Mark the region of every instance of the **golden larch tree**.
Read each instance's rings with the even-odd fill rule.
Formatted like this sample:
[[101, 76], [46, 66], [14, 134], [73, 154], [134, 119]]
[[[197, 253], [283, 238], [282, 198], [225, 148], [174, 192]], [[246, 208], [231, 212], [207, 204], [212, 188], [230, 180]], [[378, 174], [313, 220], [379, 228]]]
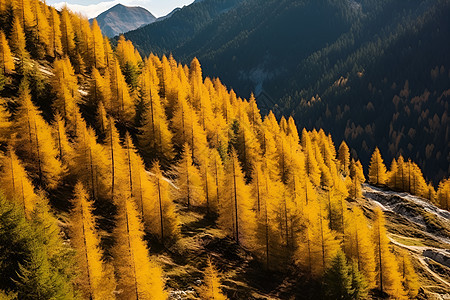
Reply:
[[443, 179], [439, 184], [437, 192], [437, 202], [439, 206], [443, 209], [449, 210], [450, 208], [450, 180], [448, 179]]
[[171, 121], [172, 129], [174, 133], [173, 138], [174, 147], [181, 148], [187, 142], [192, 151], [192, 158], [197, 164], [201, 158], [201, 156], [205, 154], [208, 146], [207, 143], [206, 134], [204, 130], [200, 125], [198, 121], [198, 116], [187, 101], [187, 87], [181, 86], [178, 92], [178, 98], [175, 112]]
[[105, 61], [105, 50], [103, 42], [104, 42], [100, 27], [99, 26], [96, 19], [94, 19], [91, 26], [92, 34], [92, 40], [91, 47], [93, 64], [94, 68], [98, 69], [102, 69], [106, 66]]
[[99, 136], [102, 140], [104, 136], [105, 137], [108, 124], [108, 116], [104, 107], [103, 102], [100, 102], [98, 105], [97, 109], [96, 120], [97, 127], [99, 131]]
[[347, 185], [349, 194], [349, 198], [350, 197], [354, 199], [362, 197], [362, 189], [361, 185], [365, 182], [365, 177], [364, 175], [362, 166], [359, 160], [355, 162], [352, 158], [350, 165], [350, 174], [349, 172], [350, 177], [347, 180]]
[[180, 233], [180, 222], [177, 214], [176, 213], [176, 208], [172, 198], [173, 198], [171, 191], [171, 184], [168, 179], [163, 176], [159, 163], [155, 161], [150, 171], [150, 180], [153, 185], [153, 188], [155, 192], [151, 197], [153, 208], [149, 213], [149, 222], [148, 229], [164, 243], [167, 240], [176, 240]]
[[369, 168], [369, 183], [379, 186], [383, 185], [386, 183], [387, 179], [386, 167], [381, 156], [381, 154], [378, 148], [379, 147], [376, 147], [372, 155]]
[[9, 74], [15, 69], [14, 60], [7, 40], [5, 35], [3, 31], [0, 31], [0, 61], [1, 67], [3, 71], [3, 74]]
[[203, 273], [204, 273], [204, 284], [197, 289], [197, 291], [201, 299], [208, 300], [224, 300], [228, 299], [223, 293], [221, 288], [220, 277], [218, 272], [212, 263], [209, 257], [207, 264], [207, 266]]
[[93, 207], [88, 194], [80, 182], [75, 185], [74, 196], [72, 203], [73, 207], [70, 214], [70, 241], [76, 252], [77, 267], [80, 273], [77, 281], [77, 285], [85, 298], [102, 300], [103, 299], [115, 299], [113, 293], [115, 289], [115, 281], [112, 267], [103, 261], [103, 252], [100, 247], [100, 238], [97, 232], [95, 216], [93, 214]]
[[407, 299], [402, 284], [402, 278], [399, 272], [396, 258], [389, 248], [389, 241], [385, 225], [385, 219], [383, 213], [379, 207], [375, 211], [375, 219], [372, 228], [372, 234], [375, 256], [376, 287], [382, 293], [386, 293], [397, 299]]
[[93, 129], [87, 127], [79, 112], [77, 114], [77, 127], [76, 138], [74, 144], [74, 148], [75, 156], [72, 163], [69, 163], [71, 172], [81, 181], [90, 194], [92, 199], [110, 199], [111, 186], [107, 176], [110, 170], [108, 156], [107, 152], [103, 146], [97, 143], [97, 138]]
[[44, 12], [45, 8], [45, 4], [38, 0], [31, 0], [31, 4], [35, 22], [33, 29], [33, 34], [35, 42], [34, 43], [33, 48], [36, 48], [37, 52], [39, 58], [43, 58], [45, 54], [48, 54], [50, 49], [49, 45], [50, 41], [50, 31], [51, 29], [46, 16]]
[[283, 249], [282, 247], [281, 228], [277, 213], [281, 202], [282, 192], [282, 185], [278, 182], [273, 182], [270, 178], [268, 172], [264, 170], [262, 163], [256, 162], [254, 166], [253, 174], [253, 178], [251, 183], [253, 200], [255, 201], [252, 207], [256, 207], [257, 217], [257, 222], [255, 236], [257, 245], [255, 249], [264, 262], [267, 269], [275, 269], [281, 265], [281, 259], [284, 258], [282, 254]]
[[347, 220], [345, 235], [345, 239], [344, 248], [347, 256], [355, 261], [359, 271], [363, 274], [368, 284], [369, 288], [375, 287], [375, 267], [374, 246], [371, 237], [371, 233], [367, 223], [367, 220], [363, 214], [362, 210], [358, 207], [354, 207]]
[[3, 156], [0, 157], [1, 164], [0, 181], [2, 191], [9, 200], [15, 202], [19, 207], [23, 208], [24, 213], [27, 218], [30, 218], [36, 204], [38, 200], [38, 196], [34, 193], [34, 187], [23, 165], [17, 157], [13, 148], [9, 146], [7, 153]]
[[339, 244], [330, 228], [329, 230], [327, 219], [324, 218], [324, 212], [319, 201], [308, 202], [310, 203], [304, 208], [304, 224], [302, 234], [299, 235], [298, 247], [295, 254], [295, 260], [302, 270], [304, 272], [310, 276], [316, 278], [322, 276], [325, 271], [330, 265], [333, 258], [339, 249]]
[[144, 162], [134, 148], [130, 135], [126, 133], [124, 146], [129, 179], [129, 190], [141, 213], [145, 227], [156, 236], [160, 239], [163, 244], [167, 240], [177, 240], [179, 233], [179, 222], [177, 214], [175, 212], [175, 206], [172, 200], [168, 183], [163, 177], [161, 170], [159, 168], [159, 163], [155, 162], [151, 172], [147, 173], [144, 166]]
[[18, 17], [16, 16], [14, 19], [10, 36], [10, 45], [13, 52], [19, 61], [20, 72], [23, 74], [26, 60], [31, 56], [26, 49], [26, 42], [24, 30]]
[[109, 73], [106, 69], [105, 76], [102, 76], [98, 70], [95, 68], [91, 71], [92, 76], [92, 80], [90, 88], [90, 92], [91, 100], [93, 105], [99, 105], [101, 101], [105, 108], [108, 112], [112, 113], [111, 101], [112, 97], [112, 93], [110, 83]]
[[156, 74], [156, 70], [151, 66], [149, 62], [146, 62], [139, 80], [139, 92], [141, 104], [144, 110], [142, 116], [141, 134], [139, 137], [139, 144], [146, 158], [150, 160], [156, 158], [166, 164], [173, 158], [172, 141], [172, 133], [169, 129], [168, 123], [162, 103], [158, 93], [158, 86], [159, 80]]
[[35, 25], [35, 20], [34, 15], [32, 11], [32, 6], [30, 0], [19, 0], [17, 1], [13, 1], [15, 2], [13, 6], [14, 10], [14, 15], [19, 18], [20, 24], [23, 29], [28, 31], [29, 30], [30, 32]]
[[54, 57], [57, 57], [61, 55], [63, 51], [61, 39], [62, 37], [61, 28], [61, 24], [59, 15], [55, 8], [51, 7], [49, 7], [50, 11], [49, 26], [50, 26], [49, 45], [49, 54]]
[[348, 176], [349, 174], [350, 156], [349, 149], [346, 143], [343, 141], [339, 147], [338, 154], [338, 162], [339, 170], [344, 176]]
[[109, 113], [113, 114], [116, 118], [124, 122], [128, 122], [132, 123], [134, 119], [135, 113], [135, 105], [134, 100], [130, 94], [129, 88], [126, 82], [117, 59], [115, 59], [111, 64], [110, 73], [111, 89], [112, 93], [111, 100], [111, 109]]
[[254, 212], [252, 208], [254, 201], [252, 198], [250, 187], [246, 185], [244, 175], [238, 161], [237, 154], [233, 148], [225, 164], [225, 177], [223, 197], [219, 205], [219, 225], [228, 235], [232, 236], [237, 243], [240, 244], [251, 247], [253, 245], [256, 221]]
[[121, 296], [125, 299], [140, 299], [161, 300], [169, 298], [164, 288], [164, 281], [161, 267], [150, 257], [148, 248], [144, 240], [144, 233], [143, 226], [140, 220], [139, 215], [134, 202], [127, 193], [121, 195], [117, 195], [117, 203], [118, 209], [116, 225], [114, 232], [116, 238], [116, 242], [112, 251], [113, 253], [115, 270], [117, 278], [117, 288], [122, 291]]
[[308, 176], [311, 182], [317, 187], [320, 183], [320, 171], [318, 163], [315, 156], [312, 142], [309, 133], [303, 128], [301, 141], [303, 150], [305, 155], [305, 169]]
[[66, 130], [65, 123], [61, 116], [57, 113], [55, 116], [55, 120], [53, 124], [53, 135], [56, 142], [58, 154], [58, 159], [67, 165], [71, 163], [75, 156], [74, 149], [73, 151], [73, 146], [69, 140]]
[[402, 278], [403, 285], [408, 295], [409, 299], [413, 299], [417, 296], [420, 286], [419, 280], [418, 276], [415, 271], [411, 261], [411, 255], [405, 250], [401, 250], [399, 256], [400, 256], [398, 261]]
[[225, 178], [225, 172], [222, 159], [218, 151], [214, 149], [210, 151], [211, 155], [209, 159], [209, 166], [212, 178], [208, 181], [212, 183], [213, 187], [208, 191], [211, 199], [210, 204], [212, 211], [218, 213], [220, 203], [223, 197], [222, 192], [224, 186], [223, 186]]
[[51, 80], [52, 90], [56, 94], [56, 98], [53, 104], [55, 108], [64, 119], [70, 127], [73, 127], [75, 122], [75, 111], [77, 110], [78, 90], [77, 78], [68, 57], [55, 60], [53, 69], [54, 75]]
[[120, 195], [126, 191], [130, 192], [129, 191], [129, 177], [127, 171], [126, 154], [120, 142], [120, 138], [119, 134], [115, 125], [115, 121], [111, 116], [109, 119], [104, 146], [109, 159], [108, 167], [108, 171], [106, 176], [109, 183], [110, 191], [110, 199], [114, 204]]
[[205, 206], [206, 202], [205, 193], [203, 189], [202, 179], [199, 171], [193, 163], [191, 149], [188, 144], [185, 144], [181, 155], [181, 159], [174, 168], [174, 175], [176, 176], [175, 185], [177, 188], [177, 199], [181, 201], [186, 204], [189, 209], [191, 205], [194, 206]]
[[50, 125], [44, 120], [39, 111], [33, 103], [26, 83], [22, 83], [20, 89], [19, 101], [20, 105], [16, 116], [14, 125], [16, 134], [14, 141], [15, 148], [20, 151], [17, 152], [24, 160], [29, 170], [39, 179], [39, 183], [44, 185], [51, 189], [56, 188], [64, 172], [61, 162], [56, 158], [58, 154], [52, 134]]
[[398, 167], [397, 160], [394, 158], [391, 163], [389, 172], [387, 174], [388, 178], [387, 183], [388, 187], [395, 190], [396, 188], [397, 190], [397, 185]]
[[72, 58], [74, 57], [75, 44], [74, 40], [75, 36], [74, 34], [72, 22], [70, 17], [69, 10], [67, 7], [63, 7], [61, 11], [60, 21], [61, 41], [63, 48], [65, 54]]
[[0, 97], [0, 141], [5, 142], [9, 141], [11, 137], [12, 130], [11, 126], [13, 124], [9, 121], [11, 116], [7, 108], [7, 104], [5, 100]]

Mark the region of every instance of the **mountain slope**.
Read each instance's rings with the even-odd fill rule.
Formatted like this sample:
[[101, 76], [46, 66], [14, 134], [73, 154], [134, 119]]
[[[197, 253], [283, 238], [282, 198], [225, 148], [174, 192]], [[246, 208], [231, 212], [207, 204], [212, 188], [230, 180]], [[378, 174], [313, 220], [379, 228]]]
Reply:
[[[206, 257], [213, 258], [222, 275], [223, 289], [235, 299], [287, 299], [293, 295], [297, 295], [297, 299], [313, 299], [318, 293], [310, 286], [303, 286], [298, 278], [299, 274], [292, 267], [282, 272], [271, 272], [270, 280], [267, 279], [266, 272], [251, 253], [237, 246], [218, 229], [214, 221], [198, 211], [194, 212], [186, 210], [180, 207], [178, 211], [182, 219], [182, 236], [179, 242], [183, 247], [183, 251], [172, 249], [162, 249], [158, 252], [157, 256], [167, 275], [168, 279], [167, 283], [171, 290], [171, 296], [175, 299], [189, 299], [195, 295], [189, 282], [200, 282], [201, 272]], [[387, 226], [392, 248], [397, 252], [402, 249], [408, 251], [415, 259], [414, 264], [423, 287], [420, 292], [419, 299], [446, 299], [447, 292], [450, 287], [450, 267], [444, 263], [450, 258], [450, 212], [440, 209], [431, 204], [424, 199], [405, 193], [399, 193], [381, 189], [365, 184], [364, 189], [364, 198], [347, 203], [351, 208], [362, 207], [367, 218], [373, 219], [373, 212], [376, 207], [381, 207], [387, 219]], [[422, 215], [428, 217], [423, 220]]]
[[394, 247], [408, 250], [416, 260], [415, 267], [420, 270], [419, 274], [421, 281], [430, 284], [422, 292], [422, 296], [442, 298], [433, 293], [437, 293], [448, 297], [448, 291], [450, 288], [450, 212], [440, 209], [419, 197], [413, 196], [407, 193], [399, 193], [380, 189], [369, 185], [364, 185], [364, 195], [366, 200], [357, 203], [366, 209], [364, 210], [369, 214], [372, 209], [377, 206], [381, 208], [386, 216], [388, 223], [389, 238]]
[[155, 22], [156, 17], [152, 15], [149, 11], [144, 8], [140, 7], [131, 7], [125, 6], [121, 4], [118, 4], [113, 7], [102, 13], [95, 18], [97, 21], [103, 33], [104, 34], [109, 37], [113, 37], [125, 32], [141, 27], [141, 26]]
[[151, 52], [160, 54], [169, 52], [182, 44], [201, 31], [204, 26], [223, 14], [235, 7], [245, 0], [209, 0], [207, 1], [195, 2], [188, 6], [184, 7], [169, 18], [143, 27], [139, 29], [127, 33], [127, 38], [133, 41], [138, 41], [137, 46], [142, 52], [147, 54]]
[[[399, 153], [418, 161], [428, 178], [436, 182], [449, 174], [450, 161], [448, 139], [448, 95], [450, 59], [447, 54], [450, 50], [449, 27], [450, 0], [411, 2], [393, 0], [375, 1], [371, 0], [347, 1], [267, 1], [245, 0], [225, 12], [206, 21], [193, 18], [192, 30], [181, 31], [171, 22], [150, 25], [125, 35], [144, 53], [170, 53], [187, 64], [193, 57], [199, 57], [206, 75], [219, 76], [226, 85], [231, 86], [241, 95], [256, 93], [259, 105], [266, 113], [270, 108], [282, 115], [293, 114], [299, 127], [325, 128], [340, 140], [346, 140], [366, 165], [375, 145], [379, 146], [389, 162]], [[205, 6], [218, 2], [206, 0], [200, 3], [198, 15], [206, 13]], [[176, 33], [176, 40], [152, 38]], [[178, 15], [188, 15], [183, 8]]]

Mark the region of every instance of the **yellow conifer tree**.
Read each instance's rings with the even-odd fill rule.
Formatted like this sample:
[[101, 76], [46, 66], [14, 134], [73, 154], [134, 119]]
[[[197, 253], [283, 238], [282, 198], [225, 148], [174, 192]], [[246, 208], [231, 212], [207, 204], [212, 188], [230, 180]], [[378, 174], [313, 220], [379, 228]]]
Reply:
[[35, 20], [34, 15], [32, 11], [32, 6], [30, 0], [19, 0], [15, 2], [13, 6], [14, 10], [14, 15], [19, 18], [20, 24], [24, 31], [25, 30], [31, 30], [35, 25]]
[[48, 123], [43, 118], [38, 110], [33, 103], [26, 83], [21, 83], [19, 99], [20, 106], [15, 119], [15, 129], [16, 135], [14, 141], [15, 148], [19, 150], [18, 152], [24, 160], [32, 173], [39, 179], [39, 183], [45, 185], [51, 189], [56, 188], [64, 172], [61, 162], [57, 159], [58, 153], [51, 133], [51, 129]]
[[317, 187], [320, 183], [320, 170], [314, 152], [312, 143], [309, 134], [306, 130], [307, 129], [303, 129], [301, 141], [303, 150], [305, 155], [305, 169], [307, 174], [310, 179], [311, 182]]
[[90, 299], [115, 299], [113, 292], [115, 289], [115, 281], [112, 266], [103, 262], [102, 256], [103, 254], [100, 248], [100, 238], [96, 231], [95, 217], [93, 214], [93, 209], [92, 204], [86, 191], [81, 183], [77, 183], [74, 192], [73, 207], [70, 214], [70, 239], [72, 246], [76, 249], [77, 266], [80, 273], [77, 284], [84, 297]]
[[298, 247], [295, 254], [295, 258], [296, 262], [308, 276], [315, 277], [320, 277], [330, 265], [331, 261], [339, 249], [339, 244], [331, 230], [329, 229], [327, 220], [324, 217], [324, 211], [320, 204], [320, 201], [309, 202], [304, 209], [304, 229], [298, 242]]
[[219, 225], [226, 233], [234, 238], [237, 243], [250, 247], [253, 245], [256, 221], [252, 206], [254, 202], [252, 199], [250, 187], [245, 184], [245, 179], [237, 157], [237, 154], [233, 148], [225, 164], [225, 178], [223, 196], [219, 206]]
[[383, 185], [385, 184], [387, 179], [386, 168], [385, 166], [379, 150], [377, 146], [372, 155], [369, 168], [369, 183], [373, 184], [377, 186]]
[[0, 30], [0, 61], [1, 67], [3, 71], [3, 74], [10, 74], [15, 68], [14, 62], [8, 42], [5, 35], [3, 31]]
[[49, 53], [50, 31], [51, 29], [46, 16], [44, 13], [45, 7], [46, 4], [43, 3], [39, 0], [31, 0], [31, 4], [35, 22], [33, 29], [33, 33], [36, 42], [34, 46], [37, 50], [38, 57], [42, 58], [45, 54]]
[[397, 167], [396, 184], [396, 188], [397, 190], [406, 191], [407, 187], [407, 179], [406, 164], [404, 159], [402, 155], [401, 154], [397, 160]]
[[55, 116], [55, 120], [53, 126], [54, 139], [57, 141], [57, 149], [59, 154], [58, 159], [68, 165], [73, 159], [75, 155], [73, 148], [69, 140], [66, 132], [65, 123], [61, 116], [57, 113]]
[[391, 163], [390, 170], [387, 175], [388, 175], [388, 178], [387, 183], [388, 187], [394, 190], [398, 189], [397, 188], [397, 179], [398, 167], [396, 159], [394, 158]]
[[206, 134], [203, 128], [199, 124], [197, 115], [187, 101], [187, 87], [181, 86], [178, 92], [178, 97], [175, 112], [171, 121], [172, 128], [174, 132], [173, 138], [174, 146], [181, 148], [186, 143], [188, 143], [192, 151], [192, 159], [198, 164], [201, 156], [205, 154], [208, 146], [207, 145]]
[[338, 160], [339, 170], [344, 176], [348, 176], [349, 174], [350, 156], [349, 149], [347, 145], [343, 140], [340, 146], [339, 145], [338, 156]]
[[51, 83], [54, 93], [57, 95], [53, 105], [59, 113], [65, 120], [70, 127], [74, 127], [75, 117], [75, 111], [77, 110], [78, 90], [77, 79], [69, 59], [70, 58], [66, 57], [62, 59], [56, 59], [54, 62], [54, 75], [52, 78]]
[[93, 64], [94, 68], [99, 69], [103, 69], [105, 66], [105, 48], [103, 42], [104, 42], [100, 27], [99, 26], [96, 19], [94, 19], [91, 26], [92, 34], [92, 43], [91, 47]]
[[192, 204], [192, 206], [206, 206], [206, 201], [205, 194], [200, 173], [196, 166], [193, 165], [192, 157], [192, 153], [190, 148], [188, 144], [185, 144], [182, 152], [180, 160], [174, 169], [174, 173], [176, 176], [175, 184], [178, 188], [177, 193], [177, 199], [187, 204], [188, 210]]
[[175, 205], [172, 199], [171, 187], [168, 179], [164, 178], [158, 162], [154, 162], [150, 172], [151, 174], [150, 180], [156, 193], [152, 195], [153, 210], [149, 211], [152, 215], [148, 217], [149, 222], [148, 229], [164, 243], [166, 239], [174, 240], [178, 237], [180, 228], [179, 227], [180, 222], [175, 210]]
[[372, 237], [375, 246], [376, 284], [376, 288], [382, 293], [386, 293], [397, 299], [406, 299], [405, 292], [402, 285], [401, 275], [398, 270], [396, 259], [393, 253], [389, 249], [389, 240], [386, 232], [384, 215], [380, 208], [375, 209], [375, 220], [372, 227], [373, 232]]
[[75, 35], [74, 34], [72, 22], [70, 17], [69, 10], [67, 7], [63, 7], [61, 11], [60, 21], [61, 29], [60, 28], [61, 34], [61, 41], [63, 48], [65, 54], [72, 58], [74, 57], [75, 44], [74, 39]]
[[345, 233], [345, 243], [344, 247], [348, 257], [352, 259], [356, 262], [358, 269], [364, 276], [368, 284], [369, 288], [375, 287], [375, 259], [373, 250], [374, 248], [366, 218], [365, 218], [361, 209], [355, 206], [349, 216], [348, 222]]
[[30, 218], [33, 210], [38, 200], [37, 196], [34, 191], [34, 187], [25, 170], [25, 169], [20, 161], [17, 157], [13, 148], [9, 146], [7, 153], [0, 158], [2, 168], [0, 174], [0, 183], [3, 192], [8, 199], [17, 203], [19, 207], [23, 208], [26, 217]]
[[27, 59], [28, 59], [30, 55], [26, 49], [26, 41], [24, 32], [19, 17], [15, 16], [12, 27], [12, 31], [10, 35], [10, 45], [13, 52], [19, 61], [20, 72], [24, 74], [25, 68], [25, 63]]
[[108, 116], [104, 107], [103, 102], [100, 102], [97, 109], [97, 113], [96, 117], [97, 125], [99, 129], [99, 134], [100, 138], [101, 138], [105, 137], [108, 124]]
[[139, 143], [147, 160], [151, 160], [156, 158], [166, 164], [173, 158], [172, 141], [172, 134], [169, 128], [164, 109], [157, 90], [159, 80], [156, 74], [156, 70], [151, 66], [149, 62], [146, 62], [140, 77], [139, 87], [140, 99], [144, 108], [141, 130], [141, 134], [139, 138]]
[[418, 276], [415, 271], [411, 261], [411, 255], [405, 250], [400, 251], [400, 258], [399, 262], [403, 285], [408, 295], [409, 299], [414, 299], [417, 295], [420, 287], [419, 280]]
[[107, 152], [103, 146], [97, 143], [97, 138], [93, 129], [87, 127], [79, 112], [76, 114], [77, 124], [76, 138], [74, 144], [75, 156], [72, 163], [69, 163], [71, 172], [73, 174], [81, 181], [90, 194], [92, 199], [110, 199], [111, 184], [106, 175], [109, 174], [109, 164]]
[[204, 271], [204, 284], [197, 289], [199, 295], [201, 299], [208, 300], [224, 300], [228, 299], [223, 293], [221, 289], [221, 285], [219, 275], [217, 271], [212, 263], [210, 257], [208, 260], [206, 269]]
[[121, 296], [125, 299], [163, 300], [168, 298], [167, 292], [164, 289], [164, 281], [161, 267], [150, 257], [147, 246], [143, 238], [144, 236], [143, 226], [141, 222], [135, 205], [130, 197], [127, 193], [117, 196], [118, 211], [115, 232], [116, 242], [112, 252], [113, 252], [115, 270], [117, 278], [117, 288], [122, 291]]
[[450, 180], [448, 179], [443, 179], [439, 184], [437, 192], [437, 202], [439, 206], [443, 209], [449, 210], [450, 208]]
[[257, 241], [257, 245], [256, 250], [263, 260], [267, 269], [275, 269], [282, 266], [281, 261], [283, 257], [282, 241], [279, 229], [282, 229], [279, 220], [283, 224], [282, 220], [277, 218], [277, 214], [281, 200], [281, 184], [273, 182], [270, 178], [268, 172], [264, 168], [261, 162], [255, 162], [252, 182], [252, 194], [255, 203], [252, 207], [256, 207], [257, 215], [257, 223], [255, 236]]
[[6, 104], [6, 103], [1, 97], [0, 99], [0, 141], [5, 142], [9, 141], [10, 140], [12, 131], [10, 119], [10, 114], [7, 109]]
[[350, 177], [347, 181], [347, 185], [349, 193], [349, 196], [354, 199], [362, 197], [362, 191], [361, 184], [364, 183], [365, 179], [361, 163], [358, 161], [355, 162], [352, 158], [350, 165]]
[[112, 101], [112, 94], [109, 77], [109, 73], [106, 69], [105, 76], [102, 76], [98, 70], [95, 67], [92, 71], [92, 82], [90, 92], [91, 98], [94, 105], [98, 105], [101, 101], [105, 110], [111, 113], [113, 113], [111, 99]]
[[111, 90], [112, 91], [111, 106], [111, 111], [108, 112], [112, 114], [120, 121], [132, 123], [134, 119], [135, 113], [135, 107], [134, 99], [130, 96], [129, 88], [126, 82], [117, 60], [115, 60], [111, 63], [113, 68], [110, 68]]
[[62, 35], [61, 30], [61, 24], [59, 15], [55, 8], [51, 7], [49, 7], [50, 11], [49, 26], [50, 26], [49, 45], [49, 54], [53, 56], [53, 57], [57, 57], [61, 55], [63, 50], [61, 40]]
[[108, 156], [109, 163], [108, 164], [107, 181], [109, 182], [110, 192], [110, 198], [113, 203], [117, 202], [117, 198], [125, 191], [129, 191], [129, 177], [127, 171], [126, 154], [120, 143], [120, 138], [119, 134], [115, 125], [115, 121], [111, 116], [109, 120], [106, 134], [105, 145], [106, 152]]

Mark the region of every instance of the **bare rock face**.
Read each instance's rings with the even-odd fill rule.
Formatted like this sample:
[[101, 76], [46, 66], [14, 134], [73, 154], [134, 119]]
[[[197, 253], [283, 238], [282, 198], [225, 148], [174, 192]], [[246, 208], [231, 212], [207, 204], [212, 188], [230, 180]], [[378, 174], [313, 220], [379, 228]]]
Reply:
[[437, 251], [432, 249], [428, 249], [423, 251], [423, 256], [427, 257], [437, 262], [450, 268], [450, 252]]

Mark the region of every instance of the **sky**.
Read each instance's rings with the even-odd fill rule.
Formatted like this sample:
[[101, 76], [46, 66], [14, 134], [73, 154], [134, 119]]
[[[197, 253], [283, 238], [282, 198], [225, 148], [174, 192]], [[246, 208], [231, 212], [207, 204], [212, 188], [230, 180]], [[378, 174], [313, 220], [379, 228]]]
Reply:
[[140, 6], [145, 8], [151, 12], [156, 17], [164, 16], [171, 12], [175, 8], [190, 4], [195, 0], [109, 0], [105, 1], [97, 0], [70, 0], [66, 1], [56, 0], [47, 0], [46, 3], [52, 5], [57, 8], [59, 8], [66, 4], [72, 11], [81, 13], [90, 18], [96, 17], [99, 14], [117, 4], [120, 3], [127, 6]]

